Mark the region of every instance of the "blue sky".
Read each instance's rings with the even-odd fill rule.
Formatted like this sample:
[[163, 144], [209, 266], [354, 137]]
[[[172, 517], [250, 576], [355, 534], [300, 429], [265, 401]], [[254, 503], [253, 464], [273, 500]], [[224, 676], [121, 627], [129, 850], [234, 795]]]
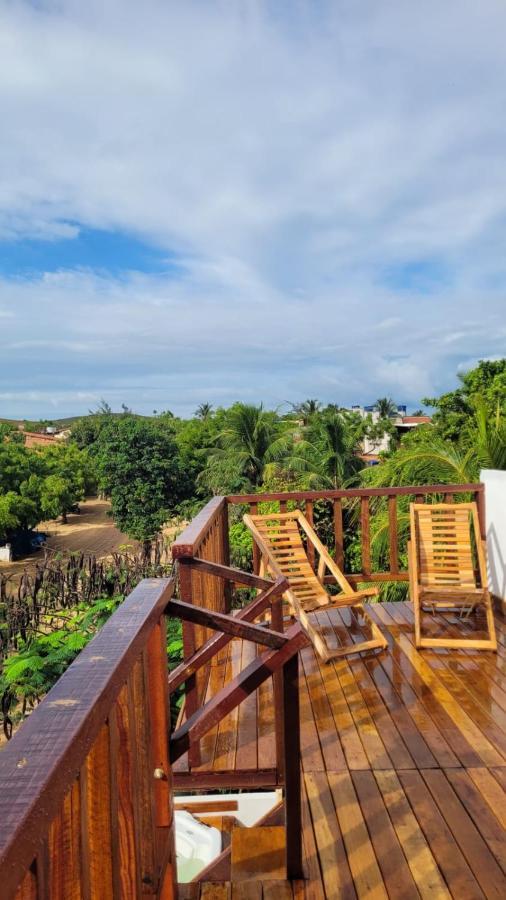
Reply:
[[116, 409], [123, 402], [143, 413], [167, 408], [186, 416], [202, 401], [225, 405], [239, 399], [273, 406], [310, 397], [349, 405], [387, 394], [411, 406], [456, 384], [456, 375], [482, 358], [502, 357], [506, 349], [506, 132], [505, 4], [500, 0], [410, 3], [337, 0], [286, 4], [147, 0], [142, 6], [132, 0], [46, 3], [0, 2], [0, 416], [58, 416], [85, 412], [104, 398]]

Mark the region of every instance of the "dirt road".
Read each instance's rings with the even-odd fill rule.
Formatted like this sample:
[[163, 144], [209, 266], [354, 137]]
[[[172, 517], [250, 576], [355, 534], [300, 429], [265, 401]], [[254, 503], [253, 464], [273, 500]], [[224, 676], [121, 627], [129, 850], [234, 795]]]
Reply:
[[[110, 502], [98, 499], [88, 499], [80, 504], [81, 513], [68, 515], [68, 525], [56, 520], [40, 523], [38, 530], [48, 534], [47, 547], [52, 550], [65, 552], [80, 551], [100, 557], [108, 556], [124, 545], [134, 548], [135, 543], [117, 529], [112, 519], [107, 514], [110, 509]], [[0, 562], [0, 573], [5, 574], [13, 574], [22, 573], [24, 569], [33, 567], [36, 562], [43, 559], [43, 551], [39, 551], [12, 563]]]

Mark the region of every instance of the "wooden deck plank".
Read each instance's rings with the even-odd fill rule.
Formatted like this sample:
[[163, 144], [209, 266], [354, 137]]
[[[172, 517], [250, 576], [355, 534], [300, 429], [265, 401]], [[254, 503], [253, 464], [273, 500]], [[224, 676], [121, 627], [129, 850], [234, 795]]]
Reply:
[[466, 859], [486, 897], [504, 898], [506, 890], [506, 883], [504, 876], [491, 851], [451, 786], [444, 773], [438, 770], [432, 770], [422, 773], [427, 785], [456, 841]]
[[[397, 728], [366, 665], [364, 658], [354, 656], [349, 658], [349, 666], [361, 695], [378, 731], [388, 756], [394, 768], [410, 768], [414, 767], [414, 761]], [[357, 643], [362, 642], [364, 638], [362, 630], [358, 631], [352, 630], [353, 639]], [[368, 659], [372, 662], [377, 662], [381, 655], [380, 653], [377, 658], [371, 655]], [[336, 615], [342, 618], [341, 612], [336, 610]]]
[[313, 772], [305, 775], [305, 782], [309, 803], [315, 838], [317, 846], [322, 878], [326, 898], [337, 897], [348, 900], [357, 896], [349, 866], [328, 780], [327, 774], [323, 772]]
[[[412, 634], [405, 639], [412, 645], [412, 659], [420, 659], [418, 665], [424, 679], [430, 679], [432, 693], [436, 693], [436, 683], [443, 687], [444, 695], [441, 701], [466, 736], [470, 733], [468, 739], [479, 750], [485, 764], [492, 765], [497, 764], [506, 763], [506, 734], [497, 724], [497, 715], [495, 720], [481, 705], [458, 677], [447, 668], [445, 662], [449, 654], [429, 650], [419, 654], [414, 646], [414, 639]], [[397, 613], [397, 621], [406, 620], [401, 609]], [[466, 715], [464, 720], [458, 709]], [[502, 709], [496, 712], [502, 716]]]
[[[237, 707], [219, 722], [213, 767], [216, 771], [233, 769], [235, 765], [239, 711], [239, 707]], [[241, 671], [242, 641], [235, 639], [228, 644], [230, 649], [226, 666], [225, 683], [226, 685]]]
[[352, 770], [360, 770], [369, 768], [369, 763], [358, 731], [350, 711], [334, 666], [323, 662], [313, 654], [318, 664], [325, 689], [343, 751], [347, 767]]
[[445, 774], [452, 787], [476, 826], [502, 870], [506, 873], [506, 846], [504, 830], [487, 804], [483, 802], [483, 797], [475, 784], [466, 771], [462, 770], [447, 770]]
[[392, 764], [375, 724], [364, 702], [348, 661], [344, 659], [331, 662], [336, 672], [349, 708], [360, 737], [371, 768], [391, 768]]
[[[209, 900], [296, 898], [300, 900], [332, 900], [336, 897], [386, 898], [451, 897], [460, 900], [506, 896], [503, 870], [506, 816], [506, 675], [503, 671], [506, 649], [501, 639], [497, 657], [470, 650], [415, 650], [413, 639], [413, 613], [410, 603], [372, 605], [369, 610], [389, 641], [388, 651], [378, 654], [364, 654], [323, 663], [310, 645], [302, 650], [299, 681], [301, 708], [301, 748], [303, 776], [302, 816], [305, 880], [290, 886], [287, 882], [266, 880], [221, 885], [200, 894]], [[206, 767], [251, 769], [274, 766], [275, 755], [272, 682], [266, 681], [255, 700], [240, 708], [234, 720], [224, 721], [205, 748]], [[233, 640], [220, 670], [210, 675], [207, 697], [247, 663], [258, 650]], [[319, 620], [333, 633], [336, 646], [346, 638], [356, 642], [363, 639], [362, 624], [346, 612], [333, 610], [318, 613]], [[450, 615], [443, 621], [432, 626], [454, 636], [460, 625], [459, 616]]]
[[[253, 692], [239, 705], [238, 718], [238, 728], [235, 764], [237, 769], [250, 769], [255, 770], [258, 766], [258, 732], [257, 709], [257, 697]], [[257, 657], [257, 647], [252, 642], [242, 642], [242, 653], [240, 669], [242, 670]]]
[[481, 797], [486, 801], [498, 820], [504, 830], [506, 831], [506, 793], [490, 771], [486, 769], [468, 769], [467, 772], [472, 779], [479, 790]]
[[[381, 665], [391, 684], [398, 695], [401, 703], [412, 719], [418, 731], [440, 766], [458, 766], [460, 762], [451, 745], [451, 741], [456, 735], [451, 722], [440, 707], [430, 700], [419, 679], [404, 662], [395, 639], [396, 627], [387, 613], [380, 612], [380, 604], [371, 607], [371, 616], [377, 618], [378, 624], [382, 625], [389, 641], [389, 652], [381, 655]], [[471, 751], [466, 741], [465, 748], [467, 752]], [[474, 756], [475, 765], [479, 757]], [[451, 734], [446, 733], [452, 728]]]
[[[275, 768], [276, 762], [275, 720], [272, 679], [267, 679], [260, 687], [256, 693], [257, 697], [257, 738], [258, 742], [257, 753], [258, 760], [262, 767], [269, 768]], [[257, 647], [257, 655], [261, 649]]]
[[357, 796], [349, 772], [332, 773], [328, 773], [329, 783], [346, 851], [348, 862], [358, 897], [367, 897], [371, 900], [388, 900], [388, 895], [363, 816]]
[[332, 712], [332, 708], [326, 692], [326, 686], [312, 648], [308, 647], [301, 652], [301, 659], [308, 688], [311, 699], [311, 704], [325, 769], [335, 771], [346, 769], [346, 762], [340, 740]]
[[373, 773], [369, 772], [353, 772], [352, 778], [376, 856], [377, 861], [382, 873], [388, 897], [394, 900], [414, 900], [420, 896], [403, 852], [402, 848], [387, 811]]
[[485, 737], [469, 716], [461, 709], [448, 690], [433, 672], [421, 653], [415, 649], [410, 640], [411, 630], [406, 623], [398, 624], [393, 619], [390, 610], [380, 609], [379, 603], [376, 611], [383, 622], [391, 622], [390, 630], [395, 635], [396, 652], [395, 663], [403, 669], [409, 682], [443, 734], [464, 767], [487, 765], [503, 765], [504, 758]]
[[407, 862], [420, 894], [422, 898], [436, 898], [442, 900], [451, 896], [434, 857], [417, 820], [413, 812], [397, 775], [394, 771], [378, 771], [374, 773], [394, 828], [404, 851]]
[[420, 773], [403, 771], [399, 774], [399, 778], [415, 815], [447, 884], [452, 896], [461, 900], [478, 900], [484, 896], [462, 852], [456, 844], [452, 834]]
[[[488, 675], [489, 659], [481, 661], [477, 657], [477, 651], [467, 650], [456, 661], [454, 651], [448, 650], [425, 651], [424, 656], [433, 668], [439, 670], [439, 676], [447, 686], [453, 685], [464, 697], [468, 694], [473, 698], [472, 702], [484, 708], [494, 724], [506, 732], [506, 694]], [[455, 637], [458, 632], [457, 626], [450, 628], [448, 620], [441, 614], [435, 615], [437, 623], [434, 627], [434, 631], [441, 635], [446, 627], [449, 636]], [[407, 606], [398, 611], [409, 625], [415, 621], [411, 610]], [[471, 705], [471, 699], [466, 702]]]

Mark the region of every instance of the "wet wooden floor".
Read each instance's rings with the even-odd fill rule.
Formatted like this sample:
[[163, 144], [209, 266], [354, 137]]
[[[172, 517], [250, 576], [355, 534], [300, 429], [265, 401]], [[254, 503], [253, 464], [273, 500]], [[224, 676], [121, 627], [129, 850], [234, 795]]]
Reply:
[[[379, 654], [345, 658], [323, 665], [309, 646], [301, 652], [300, 676], [304, 836], [306, 880], [292, 885], [282, 882], [251, 882], [185, 887], [182, 897], [231, 898], [374, 898], [502, 898], [506, 897], [506, 663], [504, 619], [497, 618], [499, 653], [458, 650], [416, 651], [413, 641], [413, 612], [409, 602], [368, 607], [389, 640], [389, 649]], [[272, 692], [269, 682], [202, 740], [202, 768], [215, 770], [268, 768], [275, 765]], [[210, 674], [208, 697], [248, 663], [255, 648], [234, 640]], [[472, 635], [476, 620], [438, 614], [427, 619], [426, 627], [442, 636]], [[361, 626], [349, 611], [332, 613], [327, 623], [335, 631], [336, 640], [363, 639]], [[184, 757], [176, 768], [188, 769]]]

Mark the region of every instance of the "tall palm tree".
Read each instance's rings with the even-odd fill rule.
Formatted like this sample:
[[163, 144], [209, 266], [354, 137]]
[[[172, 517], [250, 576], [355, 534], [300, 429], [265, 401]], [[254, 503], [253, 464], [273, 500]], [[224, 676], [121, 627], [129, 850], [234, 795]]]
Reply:
[[210, 462], [226, 457], [232, 466], [255, 487], [261, 484], [265, 467], [270, 457], [271, 447], [280, 434], [281, 426], [276, 414], [265, 410], [261, 403], [259, 406], [237, 403], [228, 410], [225, 427], [218, 437], [216, 447], [210, 452]]
[[201, 403], [198, 407], [195, 413], [196, 417], [202, 420], [206, 420], [211, 417], [213, 410], [212, 405], [208, 403]]
[[364, 427], [351, 413], [331, 409], [324, 412], [309, 424], [300, 438], [289, 447], [281, 437], [271, 449], [271, 456], [275, 458], [289, 471], [297, 475], [301, 489], [338, 489], [348, 483], [362, 467], [362, 463], [358, 456]]
[[321, 409], [321, 403], [316, 399], [308, 399], [300, 403], [294, 405], [294, 410], [296, 414], [301, 420], [304, 426], [308, 425], [312, 419]]
[[375, 407], [379, 414], [380, 418], [387, 419], [396, 416], [398, 413], [397, 406], [391, 398], [383, 397], [376, 400]]

